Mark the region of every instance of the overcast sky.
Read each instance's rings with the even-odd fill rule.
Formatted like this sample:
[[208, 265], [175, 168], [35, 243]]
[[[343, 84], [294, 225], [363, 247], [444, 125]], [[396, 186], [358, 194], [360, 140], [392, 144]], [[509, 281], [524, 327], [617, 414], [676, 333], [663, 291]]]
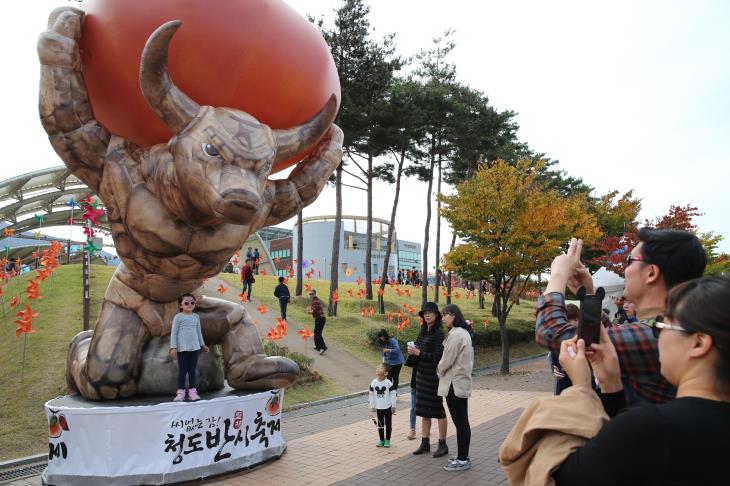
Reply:
[[[727, 61], [730, 42], [730, 1], [622, 1], [600, 2], [570, 1], [492, 1], [370, 0], [371, 20], [377, 38], [394, 31], [399, 52], [407, 56], [431, 45], [431, 38], [452, 27], [457, 47], [451, 56], [460, 81], [485, 92], [496, 109], [518, 111], [519, 137], [534, 149], [560, 161], [560, 167], [596, 188], [597, 193], [634, 189], [643, 202], [642, 219], [665, 214], [671, 204], [698, 206], [705, 215], [697, 220], [701, 231], [713, 230], [725, 236], [720, 249], [730, 253], [730, 65]], [[36, 0], [19, 3], [0, 31], [5, 76], [0, 77], [0, 97], [4, 114], [0, 122], [0, 143], [4, 151], [2, 179], [62, 163], [51, 148], [37, 118], [38, 66], [35, 48], [37, 36], [44, 28], [48, 14], [53, 7], [74, 2]], [[404, 186], [396, 228], [401, 239], [423, 241], [425, 220], [425, 184], [410, 181]], [[298, 11], [330, 20], [340, 0], [287, 0]], [[377, 186], [373, 216], [389, 219], [393, 189], [387, 185]], [[334, 189], [327, 188], [316, 202], [305, 210], [304, 216], [334, 214]], [[350, 189], [345, 193], [344, 214], [366, 215], [365, 193]], [[442, 231], [442, 249], [451, 241], [449, 230]]]

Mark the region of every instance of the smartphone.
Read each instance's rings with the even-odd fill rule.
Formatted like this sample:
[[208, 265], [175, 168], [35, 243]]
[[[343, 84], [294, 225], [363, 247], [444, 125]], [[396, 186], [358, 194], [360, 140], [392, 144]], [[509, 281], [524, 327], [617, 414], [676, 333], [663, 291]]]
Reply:
[[578, 328], [578, 337], [584, 339], [586, 349], [589, 349], [591, 344], [600, 342], [600, 327], [602, 324], [601, 318], [602, 314], [602, 303], [605, 293], [604, 288], [599, 288], [595, 294], [586, 294], [585, 289], [581, 288], [577, 294], [581, 303], [580, 310]]

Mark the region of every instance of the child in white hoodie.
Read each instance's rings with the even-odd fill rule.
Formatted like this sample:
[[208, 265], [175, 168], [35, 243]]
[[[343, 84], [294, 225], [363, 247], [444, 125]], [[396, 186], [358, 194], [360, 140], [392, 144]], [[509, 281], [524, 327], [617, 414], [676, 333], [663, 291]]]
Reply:
[[373, 420], [373, 412], [377, 412], [377, 423], [380, 441], [375, 446], [389, 448], [392, 429], [392, 415], [395, 415], [396, 407], [396, 390], [391, 381], [386, 378], [387, 371], [386, 366], [382, 364], [376, 368], [376, 377], [371, 383], [369, 389], [369, 406], [371, 413], [370, 415]]

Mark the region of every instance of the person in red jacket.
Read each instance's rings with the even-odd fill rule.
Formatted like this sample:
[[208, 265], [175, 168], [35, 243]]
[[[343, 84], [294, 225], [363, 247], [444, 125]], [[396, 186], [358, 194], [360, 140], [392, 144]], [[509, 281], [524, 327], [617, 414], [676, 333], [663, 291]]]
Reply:
[[255, 281], [253, 270], [253, 261], [247, 258], [245, 266], [242, 270], [241, 275], [241, 279], [243, 286], [242, 293], [247, 293], [247, 298], [249, 302], [251, 299], [252, 286]]

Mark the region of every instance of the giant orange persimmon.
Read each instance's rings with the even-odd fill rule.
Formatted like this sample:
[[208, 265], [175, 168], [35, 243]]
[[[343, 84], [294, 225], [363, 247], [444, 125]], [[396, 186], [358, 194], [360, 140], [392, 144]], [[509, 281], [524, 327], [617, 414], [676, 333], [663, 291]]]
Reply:
[[[313, 25], [281, 0], [87, 0], [79, 5], [87, 13], [81, 40], [83, 71], [96, 117], [108, 130], [143, 146], [166, 142], [172, 135], [144, 100], [139, 85], [139, 67], [142, 50], [150, 34], [168, 20], [182, 20], [182, 25], [171, 43], [168, 60], [172, 81], [184, 92], [201, 105], [234, 107], [245, 111], [273, 128], [288, 128], [306, 121], [321, 109], [333, 93], [340, 99], [339, 79], [327, 44]], [[312, 147], [306, 151], [276, 165], [272, 172], [281, 170], [295, 163], [311, 151]]]

